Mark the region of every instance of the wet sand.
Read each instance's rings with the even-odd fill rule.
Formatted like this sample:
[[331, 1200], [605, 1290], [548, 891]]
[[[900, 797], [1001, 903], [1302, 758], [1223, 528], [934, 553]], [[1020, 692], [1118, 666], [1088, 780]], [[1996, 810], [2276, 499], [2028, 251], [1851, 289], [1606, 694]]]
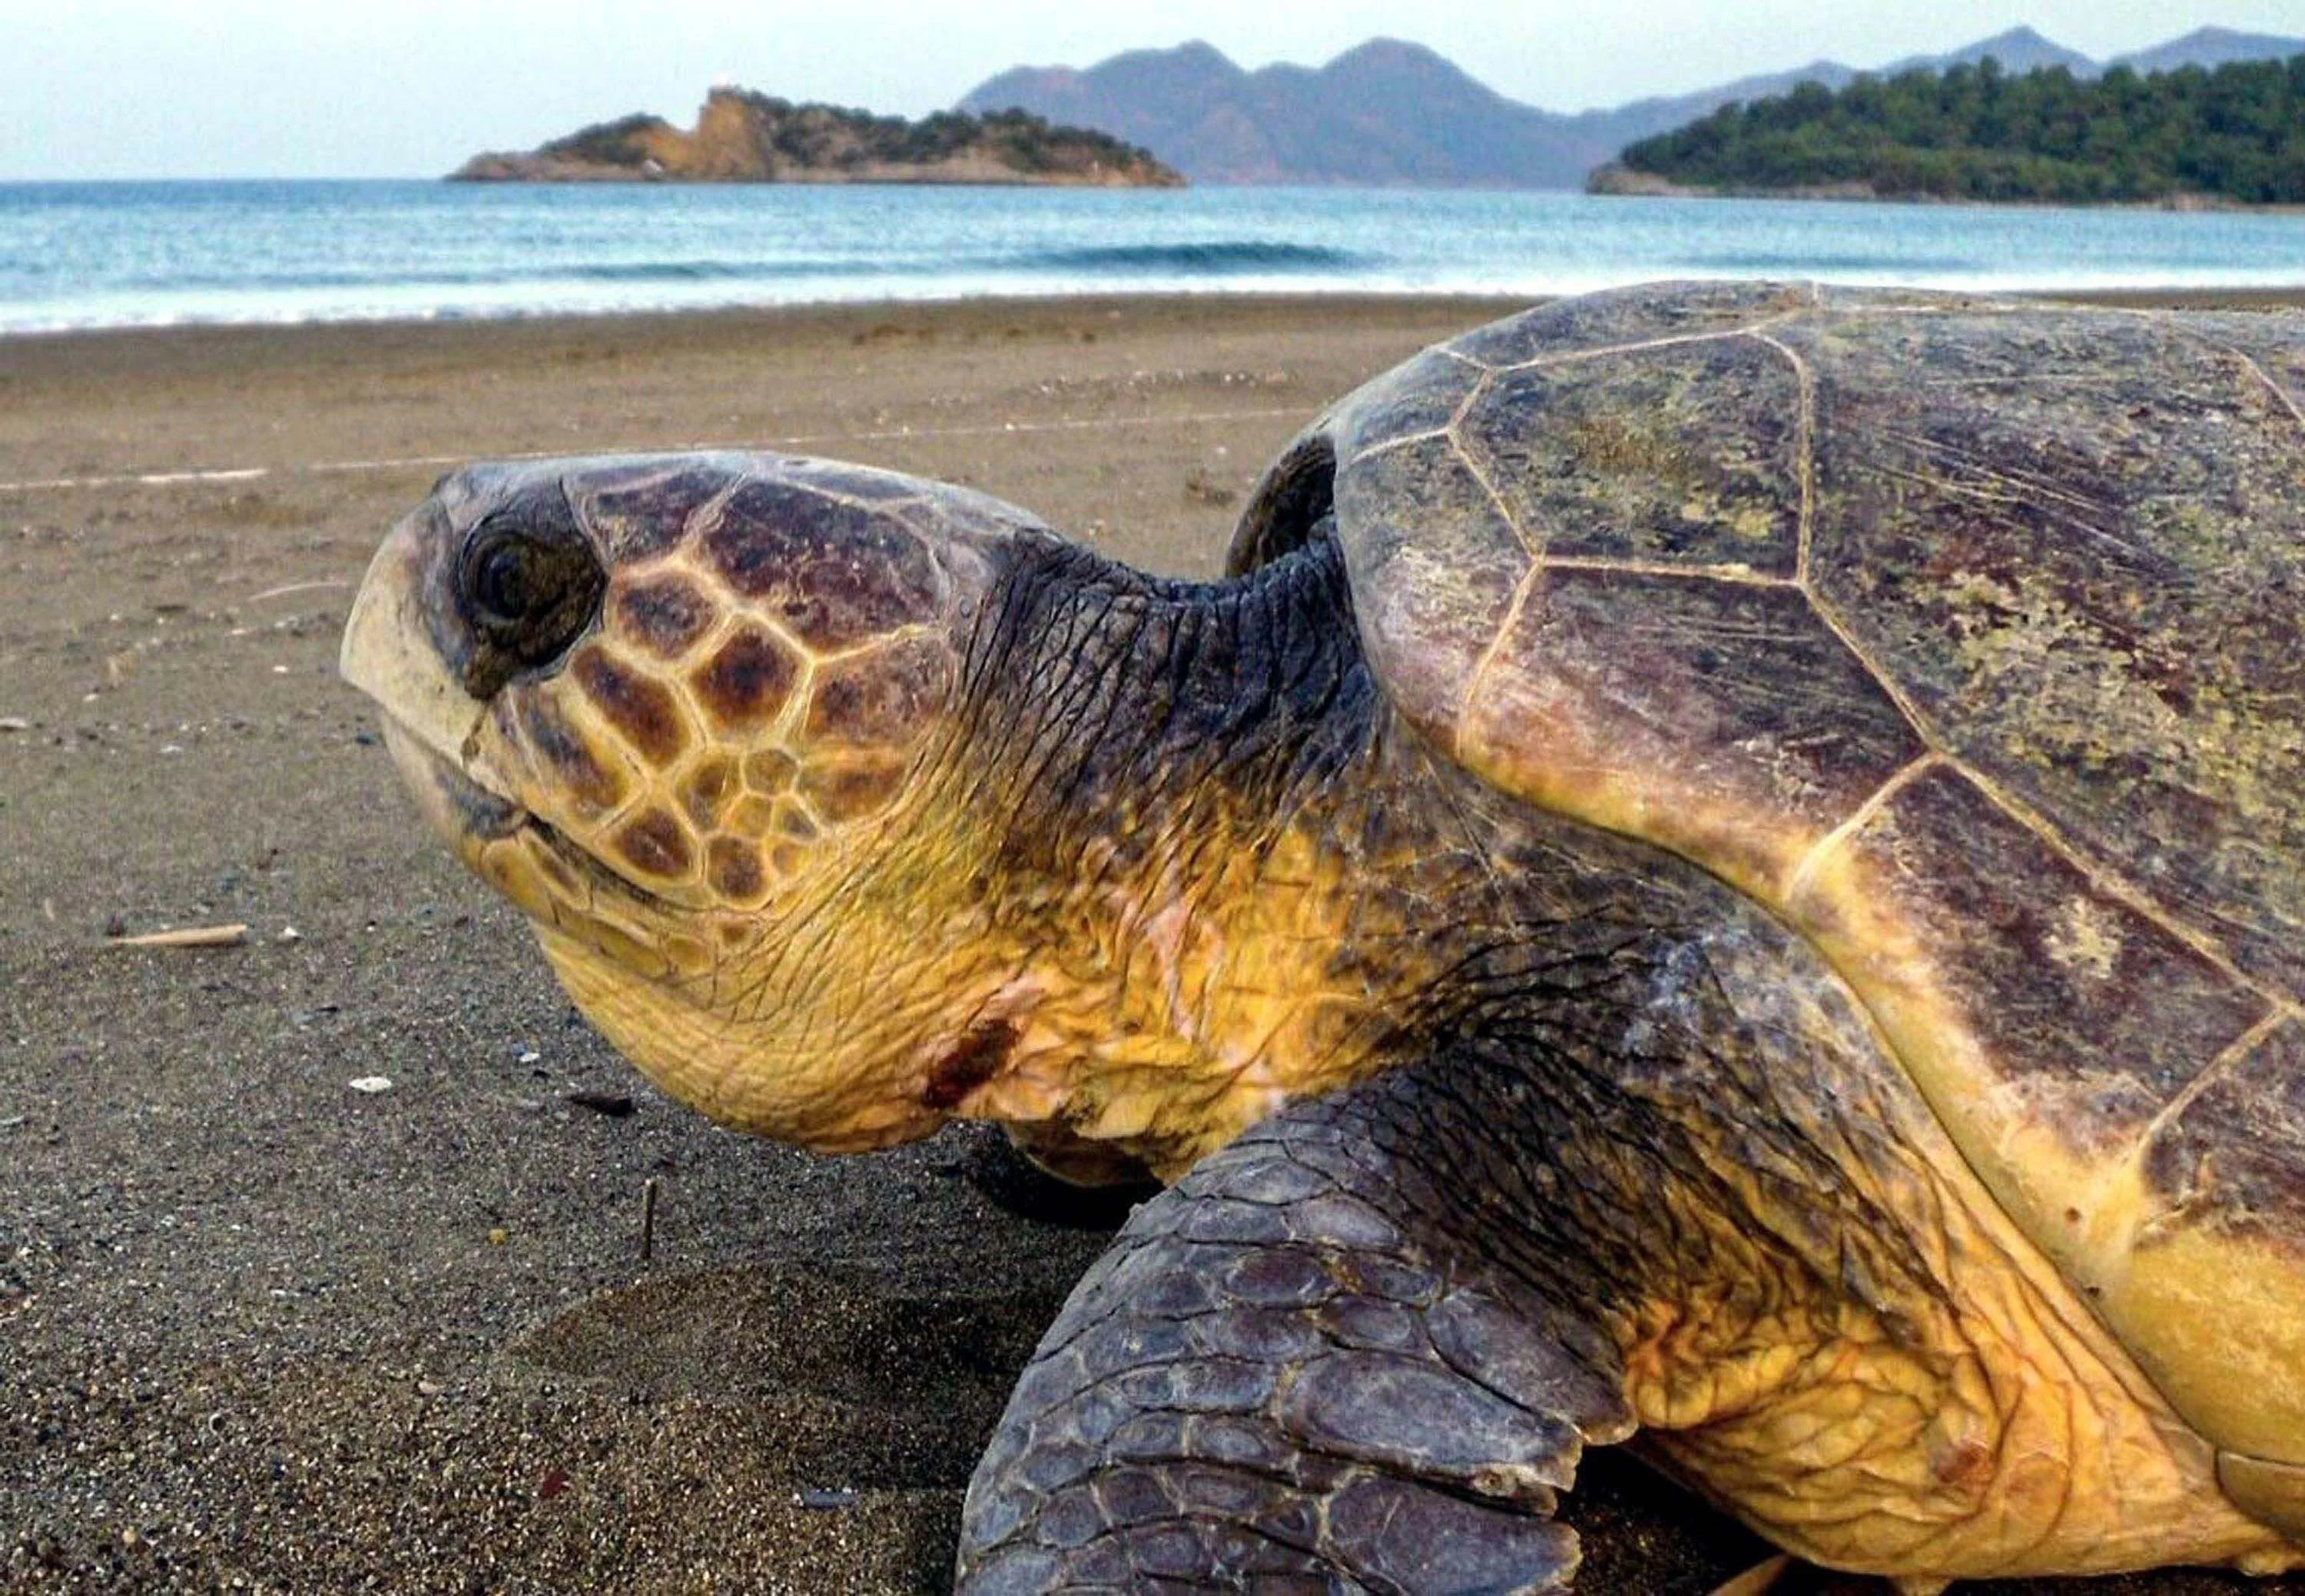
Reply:
[[[1487, 303], [1328, 299], [1073, 301], [489, 323], [146, 331], [0, 341], [0, 1589], [908, 1592], [942, 1589], [961, 1487], [1016, 1368], [1102, 1235], [1001, 1207], [1002, 1166], [986, 1137], [961, 1131], [884, 1156], [827, 1161], [719, 1132], [640, 1082], [572, 1013], [517, 920], [423, 836], [334, 660], [344, 605], [383, 527], [455, 460], [735, 443], [835, 455], [975, 484], [1118, 555], [1171, 573], [1212, 572], [1240, 499], [1268, 457], [1329, 398], [1421, 346], [1511, 307]], [[1578, 1503], [1593, 1591], [1702, 1592], [1764, 1555], [1754, 1541], [1630, 1466], [1597, 1460]], [[251, 927], [242, 947], [131, 952], [106, 935], [223, 922]], [[2181, 1574], [2037, 1592], [2192, 1593], [2276, 1587]], [[653, 1255], [640, 1257], [642, 1192], [658, 1185]], [[1852, 1592], [1881, 1587], [1800, 1575], [1780, 1588]]]

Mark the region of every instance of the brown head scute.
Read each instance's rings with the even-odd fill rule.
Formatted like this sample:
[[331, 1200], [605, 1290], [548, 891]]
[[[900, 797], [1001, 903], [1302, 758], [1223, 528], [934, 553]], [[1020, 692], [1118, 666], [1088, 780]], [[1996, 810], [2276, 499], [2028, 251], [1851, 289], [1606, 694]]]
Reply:
[[789, 790], [794, 784], [799, 769], [798, 762], [787, 752], [777, 747], [759, 749], [748, 755], [744, 762], [743, 775], [744, 785], [753, 792], [772, 796]]
[[703, 551], [729, 588], [787, 626], [812, 651], [846, 649], [906, 625], [931, 619], [941, 611], [941, 591], [935, 562], [916, 533], [889, 513], [775, 482], [753, 482], [731, 494], [703, 539]]
[[733, 462], [712, 457], [695, 458], [631, 461], [570, 475], [566, 484], [570, 501], [613, 562], [629, 562], [677, 548], [710, 516], [710, 506], [731, 487]]
[[993, 1078], [1009, 1056], [1018, 1039], [1015, 1028], [1004, 1020], [982, 1023], [971, 1028], [934, 1067], [920, 1097], [925, 1106], [946, 1113], [958, 1106], [973, 1092]]
[[715, 615], [710, 602], [692, 581], [678, 573], [659, 573], [613, 586], [610, 598], [611, 619], [615, 627], [659, 660], [676, 660], [687, 653], [711, 626]]
[[875, 747], [897, 747], [909, 744], [937, 713], [951, 685], [952, 665], [950, 652], [928, 636], [903, 639], [868, 654], [827, 665], [820, 670], [811, 702], [806, 729], [809, 736]]
[[618, 769], [604, 761], [570, 722], [559, 699], [531, 695], [519, 702], [515, 720], [517, 730], [507, 740], [527, 748], [540, 777], [558, 782], [584, 812], [596, 815], [612, 810], [625, 799], [629, 785]]
[[658, 681], [621, 662], [600, 647], [588, 645], [571, 661], [571, 673], [608, 721], [636, 751], [659, 768], [671, 765], [688, 745], [688, 735], [674, 696]]
[[[835, 824], [863, 818], [888, 803], [901, 785], [906, 769], [900, 761], [855, 758], [840, 764], [810, 766], [802, 777], [801, 790], [818, 813]], [[796, 817], [798, 810], [787, 812]]]
[[736, 763], [725, 755], [709, 755], [691, 771], [683, 796], [684, 809], [696, 826], [709, 832], [719, 821], [741, 788], [741, 774]]
[[725, 731], [761, 731], [777, 717], [801, 674], [801, 665], [787, 648], [763, 628], [748, 627], [729, 637], [690, 679], [693, 692], [716, 726]]
[[651, 808], [631, 820], [617, 832], [615, 844], [617, 850], [630, 866], [650, 875], [668, 880], [685, 879], [693, 863], [693, 847], [686, 830], [676, 817], [663, 810]]
[[759, 902], [767, 887], [759, 847], [733, 837], [717, 836], [709, 844], [707, 855], [708, 877], [712, 889], [733, 905], [750, 908]]

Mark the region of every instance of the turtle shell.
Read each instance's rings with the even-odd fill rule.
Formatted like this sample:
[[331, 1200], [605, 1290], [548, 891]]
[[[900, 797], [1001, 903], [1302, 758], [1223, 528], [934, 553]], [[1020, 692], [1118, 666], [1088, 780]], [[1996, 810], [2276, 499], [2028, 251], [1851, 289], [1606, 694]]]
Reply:
[[1748, 892], [1810, 938], [1861, 998], [1969, 1162], [2193, 1423], [2228, 1453], [2228, 1488], [2304, 1520], [2305, 1357], [2305, 317], [2246, 313], [2150, 313], [1803, 286], [1679, 284], [1561, 301], [1435, 347], [1340, 402], [1268, 474], [1234, 542], [1236, 570], [1281, 554], [1332, 508], [1367, 656], [1402, 718], [1467, 768], [1526, 800], [1675, 850]]

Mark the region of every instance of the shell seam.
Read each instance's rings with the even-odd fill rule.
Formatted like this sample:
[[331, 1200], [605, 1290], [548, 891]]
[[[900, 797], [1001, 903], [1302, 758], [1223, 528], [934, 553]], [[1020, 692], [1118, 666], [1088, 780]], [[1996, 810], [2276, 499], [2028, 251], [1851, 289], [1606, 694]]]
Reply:
[[1850, 815], [1812, 846], [1790, 875], [1782, 895], [1789, 907], [1806, 891], [1824, 860], [1869, 825], [1879, 812], [1909, 784], [1933, 770], [1952, 764], [1943, 753], [1931, 748], [1901, 766], [1879, 785]]
[[2223, 1050], [2152, 1117], [2135, 1140], [2140, 1155], [2153, 1139], [2221, 1077], [2232, 1071], [2279, 1031], [2295, 1021], [2296, 1017], [2276, 1003]]
[[1796, 472], [1799, 495], [1794, 577], [1796, 583], [1805, 582], [1809, 569], [1816, 499], [1816, 385], [1813, 371], [1805, 358], [1785, 343], [1759, 330], [1749, 335], [1757, 342], [1775, 350], [1792, 364], [1796, 377], [1798, 403], [1796, 423]]
[[1533, 541], [1529, 531], [1522, 527], [1491, 478], [1453, 433], [1443, 433], [1449, 441], [1450, 451], [1464, 465], [1489, 499], [1527, 559], [1535, 562], [1542, 559], [1542, 548]]
[[1947, 762], [2003, 812], [2034, 832], [2095, 888], [2182, 943], [2238, 986], [2254, 994], [2275, 1009], [2294, 1014], [2301, 1009], [2297, 997], [2283, 989], [2242, 972], [2216, 938], [2175, 918], [2121, 875], [2093, 861], [2029, 807], [1956, 756]]
[[1546, 569], [1609, 572], [1685, 580], [1708, 580], [1748, 586], [1799, 590], [1797, 579], [1774, 576], [1739, 564], [1676, 566], [1668, 562], [1619, 559], [1604, 557], [1544, 554], [1536, 557]]
[[1816, 309], [1814, 305], [1799, 307], [1738, 327], [1705, 332], [1674, 334], [1630, 343], [1544, 354], [1490, 370], [1501, 373], [1577, 363], [1651, 350], [1757, 336], [1765, 329], [1784, 325]]
[[2215, 346], [2236, 359], [2274, 395], [2297, 422], [2301, 428], [2305, 428], [2305, 406], [2281, 384], [2275, 380], [2253, 356], [2238, 348], [2220, 344]]
[[1546, 568], [1541, 562], [1533, 562], [1517, 584], [1508, 609], [1487, 645], [1484, 648], [1466, 679], [1454, 719], [1450, 747], [1451, 755], [1460, 765], [1465, 761], [1471, 713], [1482, 680], [1493, 667], [1519, 621], [1527, 602]]

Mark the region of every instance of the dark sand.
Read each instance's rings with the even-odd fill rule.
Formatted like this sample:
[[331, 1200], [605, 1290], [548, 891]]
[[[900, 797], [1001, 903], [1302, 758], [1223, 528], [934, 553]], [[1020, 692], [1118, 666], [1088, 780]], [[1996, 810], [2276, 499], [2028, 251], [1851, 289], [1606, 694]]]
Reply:
[[[642, 1084], [571, 1012], [516, 919], [423, 837], [334, 661], [349, 590], [385, 525], [455, 458], [728, 442], [803, 448], [974, 483], [1123, 556], [1172, 572], [1210, 572], [1242, 495], [1268, 456], [1326, 399], [1418, 346], [1505, 308], [1480, 303], [1319, 299], [982, 304], [529, 323], [140, 332], [0, 342], [0, 1587], [319, 1591], [934, 1591], [943, 1586], [960, 1489], [1016, 1370], [1101, 1235], [1017, 1216], [987, 1199], [999, 1161], [968, 1131], [884, 1156], [829, 1162], [719, 1132]], [[1592, 1591], [1703, 1592], [1762, 1555], [1749, 1539], [1633, 1468], [1598, 1458], [1578, 1500]], [[123, 952], [106, 932], [246, 921], [250, 944], [220, 951]], [[2018, 1592], [2305, 1591], [2188, 1574]], [[637, 1255], [642, 1189], [660, 1187], [654, 1258]], [[1854, 1592], [1880, 1586], [1799, 1575], [1782, 1588]], [[232, 480], [140, 481], [157, 474], [230, 470]]]

